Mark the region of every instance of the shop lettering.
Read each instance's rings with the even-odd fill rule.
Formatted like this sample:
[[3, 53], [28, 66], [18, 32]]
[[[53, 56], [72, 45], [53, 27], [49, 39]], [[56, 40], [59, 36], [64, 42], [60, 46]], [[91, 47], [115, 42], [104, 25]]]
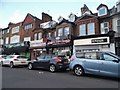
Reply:
[[91, 43], [102, 43], [107, 42], [107, 38], [102, 38], [104, 39], [93, 39], [92, 38]]
[[58, 40], [54, 41], [48, 42], [48, 44], [56, 44], [54, 45], [58, 44], [69, 43], [71, 41], [69, 40]]

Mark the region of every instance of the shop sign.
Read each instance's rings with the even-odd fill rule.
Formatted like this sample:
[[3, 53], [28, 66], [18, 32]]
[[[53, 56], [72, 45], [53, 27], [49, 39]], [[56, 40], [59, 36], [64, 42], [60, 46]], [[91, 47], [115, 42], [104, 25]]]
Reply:
[[93, 39], [92, 38], [91, 43], [103, 43], [107, 42], [107, 38], [103, 38], [101, 39]]
[[6, 48], [10, 48], [22, 46], [25, 46], [24, 42], [22, 43], [17, 43], [4, 45]]
[[74, 45], [87, 45], [100, 44], [110, 44], [110, 42], [109, 37], [99, 37], [95, 38], [91, 38], [85, 39], [74, 40]]
[[42, 42], [40, 41], [42, 40], [38, 40], [34, 41], [30, 41], [30, 47], [37, 47], [42, 46], [46, 46], [46, 43]]
[[62, 44], [69, 43], [71, 41], [69, 40], [58, 40], [54, 41], [48, 42], [48, 44], [57, 45], [58, 44]]

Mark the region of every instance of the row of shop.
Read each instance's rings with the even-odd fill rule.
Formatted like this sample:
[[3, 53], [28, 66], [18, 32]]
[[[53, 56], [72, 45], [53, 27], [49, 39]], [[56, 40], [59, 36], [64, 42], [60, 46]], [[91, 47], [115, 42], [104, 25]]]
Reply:
[[91, 51], [109, 51], [115, 53], [120, 56], [120, 38], [114, 38], [114, 36], [110, 36], [109, 34], [102, 34], [100, 35], [93, 35], [80, 37], [69, 39], [63, 40], [65, 39], [56, 39], [52, 41], [53, 40], [49, 40], [46, 42], [41, 41], [43, 40], [38, 40], [27, 42], [13, 44], [7, 45], [3, 45], [3, 54], [22, 54], [26, 56], [31, 59], [33, 59], [38, 56], [44, 53], [58, 54], [62, 54], [66, 55], [65, 54], [70, 57], [74, 52], [78, 52]]

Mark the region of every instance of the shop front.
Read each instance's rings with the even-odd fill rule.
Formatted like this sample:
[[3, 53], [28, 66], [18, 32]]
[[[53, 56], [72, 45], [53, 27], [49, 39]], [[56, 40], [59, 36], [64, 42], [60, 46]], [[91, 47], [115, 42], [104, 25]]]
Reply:
[[30, 57], [29, 48], [29, 42], [23, 42], [19, 43], [16, 43], [3, 45], [3, 54], [9, 55], [12, 54], [20, 55], [24, 55], [29, 58]]
[[98, 36], [96, 37], [90, 38], [78, 39], [74, 40], [74, 46], [73, 44], [74, 49], [73, 52], [80, 52], [95, 51], [105, 51], [106, 53], [106, 51], [110, 52], [115, 53], [115, 44], [110, 42], [111, 41], [109, 36], [100, 37]]
[[36, 40], [34, 41], [30, 41], [30, 46], [29, 50], [30, 48], [30, 53], [31, 59], [34, 59], [38, 56], [42, 54], [46, 53], [46, 43], [40, 40]]
[[64, 55], [71, 56], [72, 52], [72, 44], [70, 39], [66, 39], [68, 40], [60, 40], [48, 41], [46, 48], [48, 53], [50, 53], [60, 55]]

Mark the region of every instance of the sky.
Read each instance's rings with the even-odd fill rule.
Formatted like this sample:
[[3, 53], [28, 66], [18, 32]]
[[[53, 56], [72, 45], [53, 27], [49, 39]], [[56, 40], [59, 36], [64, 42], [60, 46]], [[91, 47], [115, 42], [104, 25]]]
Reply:
[[68, 17], [70, 14], [71, 13], [76, 14], [74, 15], [80, 16], [81, 14], [80, 8], [83, 7], [84, 4], [86, 4], [90, 10], [94, 13], [95, 13], [97, 12], [96, 8], [102, 3], [107, 5], [110, 10], [113, 6], [116, 6], [116, 2], [119, 0], [59, 0], [61, 1], [57, 0], [0, 0], [0, 28], [6, 28], [8, 26], [9, 22], [17, 23], [23, 21], [25, 18], [27, 14], [28, 13], [32, 14], [32, 15], [37, 17], [41, 19], [42, 19], [42, 15], [41, 17], [42, 12], [49, 14], [51, 17], [52, 15], [53, 20], [58, 21], [58, 18], [61, 16], [66, 19], [68, 19]]

